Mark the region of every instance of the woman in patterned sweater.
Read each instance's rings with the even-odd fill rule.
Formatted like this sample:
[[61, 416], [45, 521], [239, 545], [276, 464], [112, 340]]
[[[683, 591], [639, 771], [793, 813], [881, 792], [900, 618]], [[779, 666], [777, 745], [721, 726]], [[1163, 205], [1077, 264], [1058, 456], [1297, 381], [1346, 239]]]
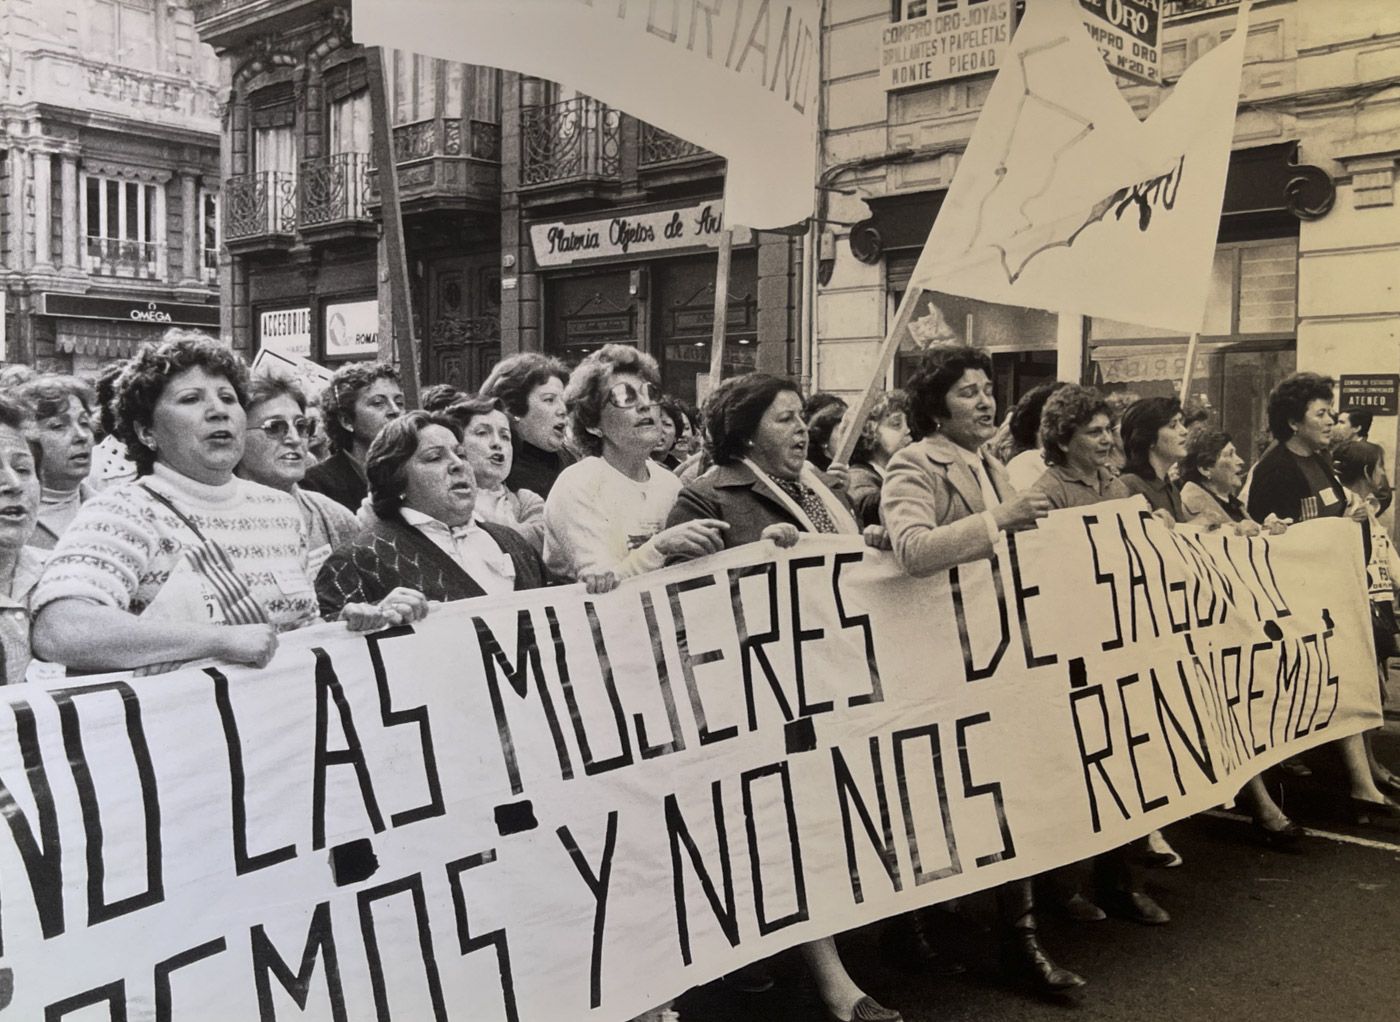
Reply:
[[35, 653], [43, 658], [81, 671], [144, 668], [206, 658], [263, 666], [277, 649], [277, 633], [316, 621], [319, 611], [307, 569], [307, 533], [294, 497], [233, 475], [244, 450], [247, 370], [236, 355], [196, 331], [170, 330], [161, 345], [144, 347], [124, 372], [117, 387], [117, 429], [140, 475], [87, 501], [59, 541], [33, 596]]

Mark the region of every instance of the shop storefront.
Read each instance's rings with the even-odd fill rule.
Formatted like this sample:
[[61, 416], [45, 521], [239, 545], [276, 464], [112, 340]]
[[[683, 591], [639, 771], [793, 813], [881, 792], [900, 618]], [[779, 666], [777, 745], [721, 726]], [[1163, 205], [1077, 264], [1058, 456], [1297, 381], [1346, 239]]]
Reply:
[[158, 340], [171, 326], [202, 330], [217, 336], [220, 323], [219, 307], [215, 304], [158, 301], [135, 298], [110, 298], [60, 292], [40, 292], [35, 313], [46, 320], [53, 332], [56, 352], [72, 358], [72, 372], [82, 376], [94, 376], [111, 360], [131, 357], [143, 343]]

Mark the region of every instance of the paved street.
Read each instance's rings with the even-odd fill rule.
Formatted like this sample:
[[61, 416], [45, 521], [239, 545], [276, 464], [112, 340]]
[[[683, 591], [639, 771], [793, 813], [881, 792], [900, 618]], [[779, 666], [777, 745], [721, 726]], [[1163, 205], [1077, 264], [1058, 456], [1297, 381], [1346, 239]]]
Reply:
[[[990, 936], [973, 932], [959, 938], [970, 966], [966, 975], [944, 979], [904, 975], [881, 963], [877, 943], [880, 927], [871, 927], [843, 939], [844, 953], [856, 979], [885, 1004], [900, 1008], [909, 1022], [1084, 1020], [1312, 1020], [1395, 1020], [1400, 1009], [1400, 823], [1358, 827], [1340, 819], [1333, 802], [1329, 757], [1324, 751], [1307, 757], [1315, 777], [1288, 781], [1282, 795], [1287, 811], [1313, 831], [1299, 856], [1270, 852], [1254, 842], [1243, 819], [1215, 813], [1179, 823], [1167, 833], [1186, 861], [1180, 869], [1147, 871], [1148, 889], [1175, 917], [1168, 927], [1148, 928], [1116, 920], [1080, 925], [1054, 916], [1043, 923], [1044, 942], [1060, 962], [1083, 973], [1091, 983], [1074, 1004], [1051, 1005], [1003, 987], [995, 970], [995, 948]], [[681, 1004], [683, 1022], [797, 1022], [825, 1017], [791, 963], [779, 963], [779, 985], [766, 995], [739, 995], [719, 985], [690, 994]], [[1400, 765], [1400, 702], [1392, 697], [1378, 750], [1392, 769]], [[970, 912], [985, 917], [986, 905], [972, 905]]]

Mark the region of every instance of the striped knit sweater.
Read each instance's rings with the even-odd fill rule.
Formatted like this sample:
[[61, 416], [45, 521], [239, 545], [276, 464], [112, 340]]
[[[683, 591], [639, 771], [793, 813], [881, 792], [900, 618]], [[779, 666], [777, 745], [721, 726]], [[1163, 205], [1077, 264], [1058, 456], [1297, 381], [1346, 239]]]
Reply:
[[[225, 549], [246, 586], [274, 624], [284, 630], [316, 621], [318, 610], [313, 587], [307, 572], [307, 533], [300, 507], [291, 495], [237, 477], [219, 487], [202, 484], [156, 464], [155, 471], [138, 482], [123, 483], [89, 500], [58, 542], [31, 600], [34, 611], [57, 599], [76, 598], [141, 614], [150, 606], [182, 561], [181, 551], [200, 542], [189, 527], [144, 489], [147, 485], [172, 501], [204, 535]], [[206, 607], [198, 610], [198, 595], [185, 602], [185, 612], [220, 621], [207, 589], [181, 569], [181, 583], [201, 589]]]

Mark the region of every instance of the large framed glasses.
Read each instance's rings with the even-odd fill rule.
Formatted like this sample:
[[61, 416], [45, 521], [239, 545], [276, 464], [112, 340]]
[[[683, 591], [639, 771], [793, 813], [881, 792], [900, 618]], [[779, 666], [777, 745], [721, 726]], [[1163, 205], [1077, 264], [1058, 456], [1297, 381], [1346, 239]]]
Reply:
[[309, 440], [316, 435], [317, 425], [314, 419], [298, 416], [292, 419], [280, 418], [272, 418], [253, 428], [261, 430], [270, 439], [277, 442], [284, 441], [290, 431], [294, 430], [300, 438]]
[[621, 409], [633, 408], [642, 403], [653, 404], [658, 403], [662, 396], [660, 388], [649, 382], [645, 382], [639, 387], [629, 382], [619, 382], [609, 389], [607, 397], [608, 402]]

